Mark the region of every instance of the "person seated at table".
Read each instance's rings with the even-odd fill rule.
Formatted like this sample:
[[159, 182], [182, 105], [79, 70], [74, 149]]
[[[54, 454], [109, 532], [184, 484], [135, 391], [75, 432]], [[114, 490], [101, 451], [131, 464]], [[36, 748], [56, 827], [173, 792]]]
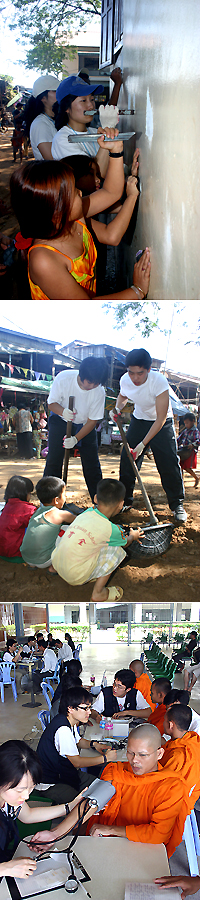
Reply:
[[[58, 826], [54, 826], [53, 834], [55, 839], [63, 833], [67, 833], [78, 822], [78, 808], [77, 804], [81, 797], [77, 797], [74, 804], [73, 800], [67, 807], [64, 801], [54, 807], [45, 806], [32, 808], [28, 805], [27, 801], [35, 785], [41, 779], [41, 765], [36, 754], [24, 741], [16, 740], [10, 740], [0, 745], [0, 877], [7, 876], [26, 879], [36, 871], [36, 860], [26, 857], [12, 858], [20, 839], [17, 826], [17, 820], [31, 827], [33, 823], [45, 822], [50, 819], [62, 818], [62, 822]], [[86, 818], [90, 818], [91, 810], [86, 814]], [[81, 803], [81, 814], [84, 808]]]
[[65, 642], [67, 642], [72, 651], [72, 655], [75, 651], [75, 645], [73, 640], [71, 636], [68, 632], [65, 632]]
[[188, 800], [186, 782], [169, 769], [165, 771], [160, 764], [164, 751], [161, 745], [161, 737], [159, 731], [156, 727], [147, 723], [137, 726], [129, 735], [127, 750], [127, 756], [128, 762], [119, 762], [107, 765], [100, 777], [104, 780], [111, 781], [115, 788], [115, 795], [109, 802], [105, 810], [96, 816], [93, 823], [87, 828], [87, 832], [95, 836], [99, 835], [125, 837], [132, 841], [153, 844], [165, 843], [169, 858], [181, 841], [186, 817], [188, 812]]
[[195, 894], [200, 888], [200, 876], [186, 876], [166, 876], [160, 877], [155, 879], [154, 882], [157, 886], [163, 889], [168, 888], [181, 888], [181, 900], [185, 900], [185, 898], [189, 895]]
[[48, 646], [53, 650], [56, 645], [56, 641], [53, 637], [51, 633], [48, 633], [47, 637], [48, 641]]
[[148, 718], [149, 723], [155, 725], [159, 730], [162, 736], [164, 728], [164, 717], [166, 710], [165, 700], [165, 696], [171, 688], [170, 680], [164, 677], [156, 678], [152, 683], [151, 688], [151, 698], [153, 703], [158, 705], [157, 706]]
[[63, 642], [59, 639], [56, 639], [55, 643], [55, 647], [57, 651], [58, 660], [64, 661], [72, 660], [73, 658], [73, 654], [71, 649], [69, 646], [68, 641], [67, 643]]
[[3, 661], [10, 664], [14, 662], [16, 664], [20, 659], [23, 650], [23, 646], [19, 647], [16, 653], [15, 652], [17, 645], [16, 639], [11, 637], [7, 637], [7, 648], [3, 655]]
[[[165, 698], [165, 703], [167, 711], [173, 704], [178, 703], [183, 704], [187, 707], [190, 702], [190, 694], [188, 690], [179, 690], [175, 688], [168, 692]], [[190, 707], [192, 715], [191, 723], [189, 726], [188, 731], [192, 731], [197, 733], [200, 737], [200, 717], [192, 707]], [[162, 740], [162, 745], [164, 745], [164, 741], [163, 738], [167, 738], [167, 736], [164, 732]]]
[[200, 793], [200, 770], [199, 766], [200, 760], [200, 737], [194, 732], [188, 730], [191, 725], [192, 717], [192, 712], [189, 706], [179, 703], [175, 703], [167, 709], [164, 718], [164, 732], [171, 737], [165, 746], [161, 764], [166, 772], [169, 768], [176, 773], [180, 773], [182, 777], [186, 780], [188, 791], [188, 812], [190, 813], [199, 797]]
[[103, 715], [108, 717], [119, 718], [128, 715], [135, 716], [138, 718], [143, 717], [144, 709], [148, 716], [151, 709], [140, 691], [135, 688], [135, 674], [128, 669], [123, 669], [116, 672], [112, 686], [103, 687], [93, 705], [91, 712], [91, 717], [99, 724]]
[[108, 600], [120, 600], [123, 594], [123, 589], [119, 586], [106, 588], [109, 577], [119, 565], [122, 560], [126, 558], [125, 547], [134, 540], [139, 541], [143, 534], [140, 528], [134, 530], [130, 528], [128, 537], [121, 527], [109, 521], [122, 511], [125, 489], [121, 482], [111, 478], [99, 481], [97, 485], [97, 491], [94, 497], [95, 508], [90, 507], [78, 516], [73, 526], [63, 536], [58, 547], [52, 552], [52, 565], [61, 577], [70, 584], [83, 584], [90, 581], [95, 581], [91, 598], [94, 602]]
[[68, 689], [75, 686], [82, 686], [82, 681], [80, 677], [82, 670], [82, 666], [79, 660], [72, 659], [68, 661], [67, 665], [67, 669], [64, 670], [62, 674], [60, 669], [60, 681], [54, 693], [52, 700], [50, 715], [50, 719], [54, 718], [58, 714], [61, 695], [67, 692]]
[[30, 658], [36, 649], [36, 644], [35, 635], [31, 635], [26, 639], [26, 643], [24, 645], [23, 643], [21, 659], [26, 658]]
[[6, 487], [4, 497], [5, 505], [0, 516], [0, 555], [10, 558], [16, 556], [21, 557], [20, 547], [29, 521], [36, 509], [36, 506], [30, 503], [30, 496], [34, 489], [33, 482], [28, 478], [17, 475], [13, 475], [9, 480]]
[[[116, 760], [116, 751], [108, 748], [108, 744], [88, 740], [80, 736], [77, 729], [77, 725], [87, 725], [90, 716], [91, 706], [91, 698], [89, 692], [82, 687], [74, 686], [62, 694], [58, 713], [46, 728], [41, 737], [38, 745], [37, 752], [42, 765], [43, 773], [43, 785], [54, 785], [46, 791], [46, 795], [58, 801], [60, 797], [68, 800], [74, 798], [79, 791], [90, 784], [94, 779], [94, 774], [84, 773], [80, 769], [87, 767], [94, 772], [94, 767], [101, 767], [111, 760]], [[86, 750], [91, 747], [98, 752], [94, 756], [80, 755], [79, 751], [82, 749]]]
[[173, 653], [172, 656], [173, 660], [177, 663], [177, 667], [176, 672], [180, 672], [184, 669], [184, 664], [183, 660], [190, 659], [194, 650], [197, 645], [197, 631], [193, 629], [188, 636], [189, 640], [187, 639], [186, 643], [184, 643], [183, 647], [177, 652]]
[[152, 713], [156, 707], [156, 704], [152, 702], [151, 695], [151, 685], [152, 683], [150, 678], [145, 669], [144, 663], [139, 659], [133, 659], [129, 665], [130, 670], [135, 673], [136, 679], [135, 685], [136, 689], [140, 691], [150, 707], [151, 707]]
[[41, 506], [33, 513], [20, 548], [23, 560], [31, 567], [46, 568], [51, 572], [54, 572], [51, 562], [51, 554], [55, 546], [62, 523], [71, 524], [76, 517], [69, 512], [62, 509], [66, 498], [66, 486], [62, 479], [52, 476], [46, 476], [39, 480], [36, 486], [36, 490]]

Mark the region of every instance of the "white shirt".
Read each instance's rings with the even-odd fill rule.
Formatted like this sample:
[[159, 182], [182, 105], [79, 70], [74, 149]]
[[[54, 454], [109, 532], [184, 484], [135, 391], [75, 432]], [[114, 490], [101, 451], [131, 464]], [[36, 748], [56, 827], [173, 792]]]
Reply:
[[200, 737], [200, 715], [197, 714], [196, 711], [191, 708], [192, 716], [192, 720], [190, 725], [188, 731], [195, 731]]
[[[92, 707], [92, 709], [96, 711], [100, 714], [104, 712], [104, 696], [103, 691], [101, 691]], [[136, 695], [136, 709], [144, 709], [148, 707], [149, 705], [139, 690], [137, 690]], [[126, 697], [122, 698], [120, 697], [116, 697], [117, 701], [119, 705], [122, 709], [125, 707], [125, 701]], [[128, 698], [128, 693], [127, 695], [127, 700]], [[125, 712], [126, 714], [126, 709]]]
[[55, 732], [54, 739], [55, 746], [57, 750], [61, 756], [72, 756], [79, 755], [79, 752], [77, 746], [80, 740], [80, 736], [77, 729], [76, 725], [74, 725], [73, 730], [67, 726], [62, 726]]
[[80, 388], [77, 381], [78, 370], [61, 371], [56, 377], [51, 388], [48, 400], [48, 405], [57, 402], [64, 408], [68, 408], [70, 395], [74, 397], [74, 407], [76, 410], [76, 414], [73, 420], [74, 424], [85, 424], [88, 418], [92, 420], [99, 420], [103, 418], [105, 401], [105, 391], [103, 386], [101, 385], [88, 391]]
[[73, 654], [71, 649], [68, 644], [69, 643], [63, 643], [63, 644], [62, 648], [59, 648], [58, 653], [58, 660], [68, 661], [72, 659], [73, 658]]
[[[125, 397], [135, 403], [134, 414], [135, 418], [149, 421], [156, 420], [157, 416], [156, 409], [156, 398], [167, 390], [169, 391], [168, 381], [162, 373], [151, 369], [144, 384], [138, 385], [134, 385], [127, 371], [120, 380], [120, 393]], [[167, 418], [173, 418], [171, 403], [169, 399]]]
[[85, 133], [86, 140], [75, 143], [70, 143], [68, 140], [68, 135], [73, 134], [77, 134], [79, 133], [67, 125], [65, 125], [57, 132], [53, 140], [51, 153], [54, 159], [59, 160], [65, 157], [73, 155], [86, 155], [92, 157], [96, 156], [100, 146], [94, 138], [94, 142], [87, 142], [87, 133], [97, 135], [96, 129], [90, 126]]
[[10, 655], [12, 654], [8, 651], [7, 650], [4, 654], [3, 659], [4, 662], [12, 663], [14, 660], [14, 655]]
[[55, 126], [54, 120], [45, 114], [41, 113], [33, 121], [30, 128], [30, 140], [33, 152], [35, 159], [39, 160], [43, 160], [43, 157], [38, 148], [38, 145], [42, 143], [52, 143], [53, 139], [57, 133]]
[[48, 648], [44, 650], [43, 658], [44, 660], [44, 669], [40, 670], [43, 672], [46, 671], [50, 671], [54, 672], [57, 662], [57, 658], [55, 653], [52, 649]]

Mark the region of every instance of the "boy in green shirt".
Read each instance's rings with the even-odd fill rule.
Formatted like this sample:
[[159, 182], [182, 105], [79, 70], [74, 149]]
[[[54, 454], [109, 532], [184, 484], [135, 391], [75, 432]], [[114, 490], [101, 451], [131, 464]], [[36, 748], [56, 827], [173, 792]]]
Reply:
[[35, 512], [31, 518], [34, 520], [29, 529], [30, 521], [27, 528], [20, 548], [21, 554], [25, 562], [32, 567], [44, 568], [48, 568], [50, 572], [54, 572], [51, 560], [51, 554], [54, 549], [59, 532], [63, 523], [70, 525], [76, 517], [68, 511], [62, 510], [66, 497], [66, 485], [60, 478], [52, 476], [46, 476], [39, 480], [36, 486], [37, 495], [42, 505]]

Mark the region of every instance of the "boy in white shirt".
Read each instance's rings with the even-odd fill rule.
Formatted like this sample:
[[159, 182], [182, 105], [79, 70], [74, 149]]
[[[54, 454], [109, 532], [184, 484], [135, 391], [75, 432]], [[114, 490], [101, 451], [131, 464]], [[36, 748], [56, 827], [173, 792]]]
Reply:
[[[184, 489], [176, 442], [171, 404], [169, 397], [169, 388], [167, 380], [163, 374], [151, 369], [152, 360], [150, 355], [145, 349], [141, 348], [128, 352], [126, 359], [127, 373], [123, 375], [120, 381], [120, 391], [116, 403], [116, 411], [119, 415], [129, 399], [134, 403], [134, 413], [126, 436], [130, 447], [133, 451], [133, 455], [139, 470], [142, 464], [145, 448], [151, 446], [157, 468], [159, 472], [163, 488], [167, 495], [169, 506], [173, 513], [176, 524], [183, 524], [187, 519], [187, 515], [183, 507]], [[121, 457], [120, 478], [126, 488], [125, 505], [130, 507], [132, 503], [132, 496], [135, 484], [135, 476], [127, 455], [125, 448], [123, 448]]]

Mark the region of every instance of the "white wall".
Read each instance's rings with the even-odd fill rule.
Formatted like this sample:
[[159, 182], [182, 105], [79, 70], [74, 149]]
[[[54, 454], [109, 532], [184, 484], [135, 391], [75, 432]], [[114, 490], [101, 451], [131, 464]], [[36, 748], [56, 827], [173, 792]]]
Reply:
[[[200, 55], [199, 48], [200, 26], [200, 0], [131, 0], [124, 0], [124, 32], [123, 65], [125, 89], [120, 95], [120, 106], [136, 107], [136, 116], [123, 120], [123, 129], [142, 131], [139, 147], [141, 151], [140, 170], [142, 189], [138, 219], [130, 259], [130, 276], [132, 272], [133, 251], [147, 245], [151, 246], [152, 266], [151, 287], [149, 297], [155, 299], [195, 300], [200, 298], [200, 256], [199, 252], [200, 232], [200, 163], [199, 159], [200, 127], [199, 103], [200, 97]], [[129, 162], [132, 142], [125, 147]], [[121, 55], [116, 64], [123, 62]]]

